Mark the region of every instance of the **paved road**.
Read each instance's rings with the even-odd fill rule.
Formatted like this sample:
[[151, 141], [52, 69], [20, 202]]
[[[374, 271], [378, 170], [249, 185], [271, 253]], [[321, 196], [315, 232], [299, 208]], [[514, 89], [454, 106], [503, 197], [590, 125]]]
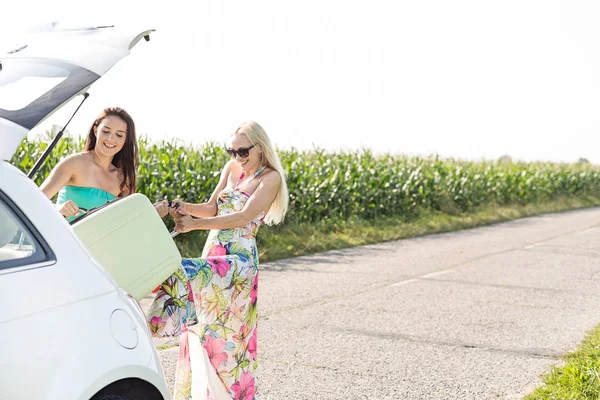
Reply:
[[[259, 355], [262, 361], [258, 378], [261, 400], [302, 399], [518, 399], [540, 383], [538, 376], [560, 361], [559, 356], [574, 349], [588, 331], [600, 322], [600, 208], [542, 216], [482, 228], [342, 250], [262, 264], [259, 298]], [[159, 351], [169, 380], [173, 379], [177, 347]]]

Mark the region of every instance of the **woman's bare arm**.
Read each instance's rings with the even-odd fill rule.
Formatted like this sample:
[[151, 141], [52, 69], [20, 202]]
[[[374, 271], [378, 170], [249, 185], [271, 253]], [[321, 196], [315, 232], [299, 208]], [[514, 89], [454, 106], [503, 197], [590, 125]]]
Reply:
[[224, 229], [228, 229], [245, 226], [262, 212], [267, 212], [275, 198], [281, 185], [281, 177], [277, 172], [273, 171], [265, 176], [254, 192], [240, 211], [224, 215], [198, 219], [193, 219], [188, 216], [179, 216], [176, 220], [176, 225], [175, 230], [179, 232], [187, 232], [191, 230]]
[[55, 195], [56, 195], [61, 188], [69, 183], [74, 176], [77, 168], [79, 164], [77, 156], [70, 156], [59, 162], [54, 168], [40, 187], [43, 193], [50, 199]]
[[[68, 184], [74, 176], [76, 171], [80, 164], [80, 158], [74, 155], [66, 158], [58, 163], [47, 178], [40, 187], [43, 193], [50, 199], [64, 186]], [[58, 211], [65, 217], [70, 217], [79, 214], [79, 209], [77, 204], [71, 200], [70, 200], [62, 204], [58, 204], [57, 207]]]

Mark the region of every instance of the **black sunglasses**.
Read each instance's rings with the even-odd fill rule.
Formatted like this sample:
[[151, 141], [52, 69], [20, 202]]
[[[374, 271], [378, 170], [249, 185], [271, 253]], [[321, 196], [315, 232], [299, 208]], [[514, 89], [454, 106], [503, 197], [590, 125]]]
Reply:
[[240, 148], [237, 150], [227, 148], [226, 151], [232, 158], [236, 158], [236, 154], [240, 156], [241, 158], [245, 158], [249, 156], [249, 151], [256, 146], [252, 145], [252, 146], [244, 148]]

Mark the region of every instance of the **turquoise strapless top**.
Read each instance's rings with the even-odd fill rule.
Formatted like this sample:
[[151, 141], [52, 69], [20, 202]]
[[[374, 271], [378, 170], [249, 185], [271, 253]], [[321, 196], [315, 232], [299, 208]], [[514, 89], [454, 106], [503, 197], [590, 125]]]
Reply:
[[[112, 194], [101, 189], [88, 187], [72, 186], [64, 186], [59, 190], [56, 204], [62, 204], [70, 200], [74, 202], [79, 207], [89, 210], [103, 205], [109, 201], [114, 200], [116, 197]], [[81, 213], [67, 219], [70, 221], [83, 213]]]

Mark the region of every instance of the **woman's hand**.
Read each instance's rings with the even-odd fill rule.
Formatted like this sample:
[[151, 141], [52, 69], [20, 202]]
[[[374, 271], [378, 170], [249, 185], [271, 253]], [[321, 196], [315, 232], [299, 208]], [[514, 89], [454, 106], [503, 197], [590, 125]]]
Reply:
[[175, 218], [180, 215], [185, 215], [189, 213], [186, 209], [186, 203], [181, 200], [181, 199], [178, 198], [169, 202], [169, 212], [172, 217]]
[[185, 233], [195, 229], [196, 220], [194, 220], [191, 216], [187, 214], [178, 213], [174, 216], [175, 220], [175, 226], [174, 231], [181, 233]]
[[57, 206], [57, 207], [60, 213], [66, 218], [68, 218], [77, 215], [79, 212], [79, 208], [76, 203], [71, 200], [70, 200], [62, 204], [58, 205]]
[[165, 200], [158, 202], [154, 203], [154, 207], [157, 212], [161, 218], [162, 218], [167, 215], [168, 212], [169, 214], [169, 208], [166, 200]]

